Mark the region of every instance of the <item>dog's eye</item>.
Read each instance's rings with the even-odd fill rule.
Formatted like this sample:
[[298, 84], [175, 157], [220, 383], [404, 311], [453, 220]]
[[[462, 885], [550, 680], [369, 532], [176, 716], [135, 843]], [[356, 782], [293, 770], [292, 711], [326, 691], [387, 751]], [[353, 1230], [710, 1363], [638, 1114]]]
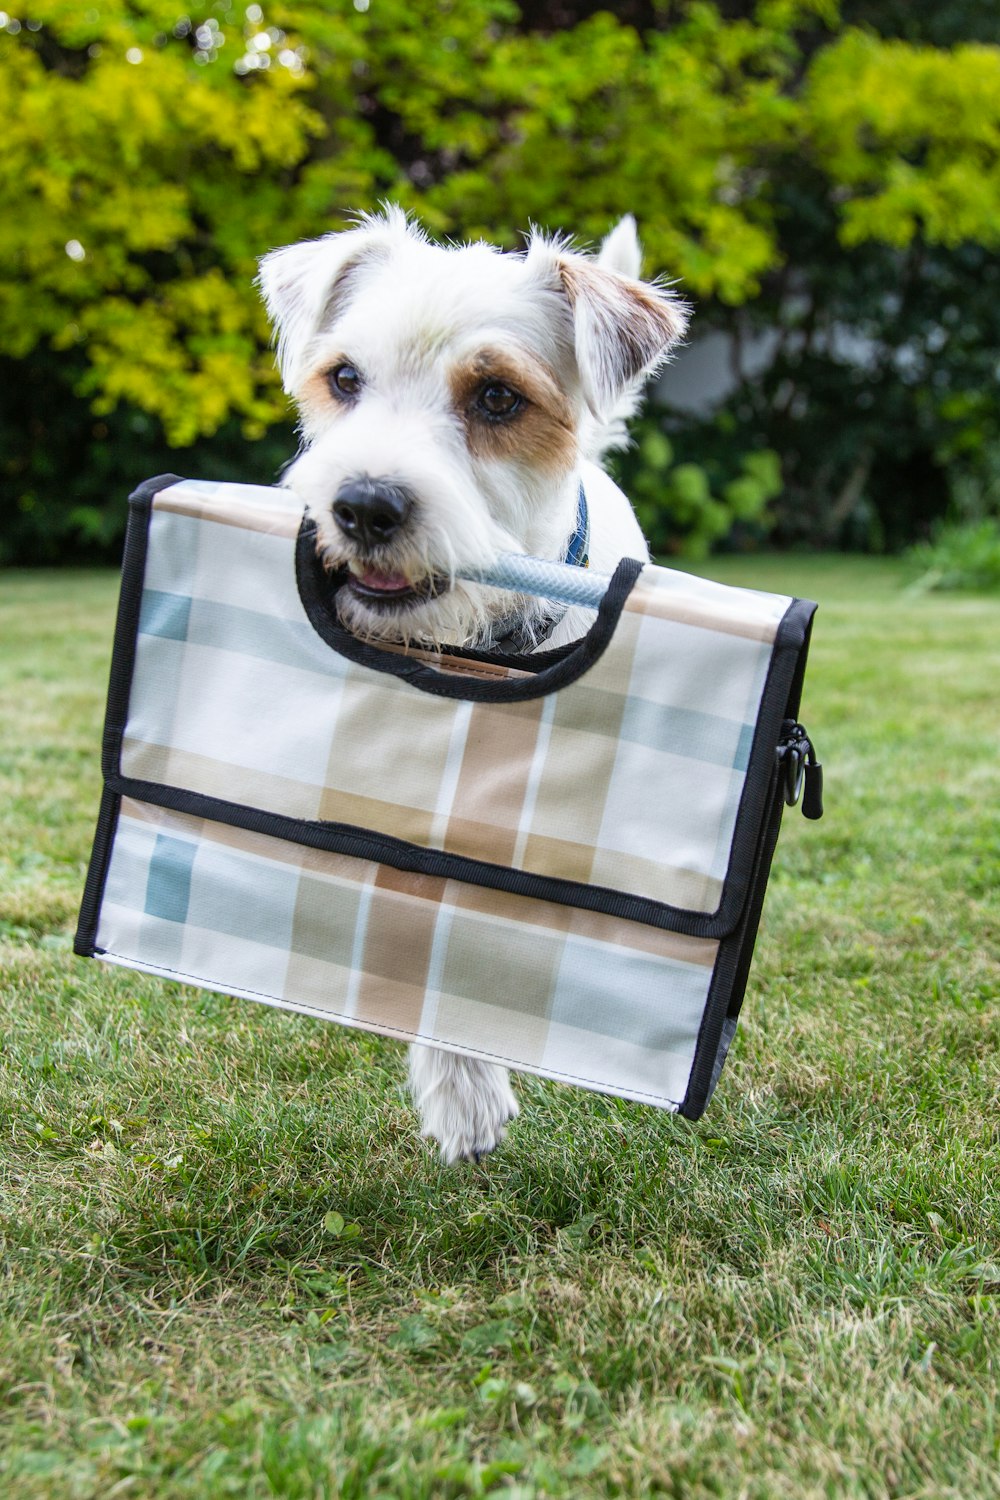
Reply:
[[346, 363], [340, 365], [328, 372], [327, 379], [331, 394], [337, 399], [350, 398], [356, 396], [360, 391], [362, 384], [361, 377], [356, 368]]
[[476, 404], [479, 410], [488, 417], [493, 419], [513, 416], [523, 404], [523, 399], [520, 394], [502, 382], [490, 381], [480, 389]]

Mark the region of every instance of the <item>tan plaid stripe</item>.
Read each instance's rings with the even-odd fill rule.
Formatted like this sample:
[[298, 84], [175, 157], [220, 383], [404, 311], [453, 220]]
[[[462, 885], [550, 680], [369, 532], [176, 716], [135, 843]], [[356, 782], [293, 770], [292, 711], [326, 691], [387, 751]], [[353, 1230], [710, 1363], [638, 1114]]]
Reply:
[[514, 865], [519, 818], [527, 792], [543, 701], [538, 699], [523, 703], [504, 705], [477, 703], [473, 705], [454, 797], [449, 812], [442, 846], [449, 851], [484, 859], [484, 850], [489, 849], [491, 862]]
[[652, 582], [642, 576], [625, 604], [626, 611], [646, 615], [652, 618], [738, 636], [761, 642], [773, 643], [780, 618], [772, 619], [748, 614], [740, 605], [740, 591], [732, 591], [738, 598], [729, 601], [718, 595], [711, 599], [694, 597], [676, 590], [672, 585], [668, 589], [657, 585], [654, 572]]
[[239, 766], [193, 752], [139, 740], [126, 735], [122, 749], [122, 771], [127, 776], [140, 780], [183, 788], [199, 794], [254, 807], [278, 809], [286, 816], [312, 820], [323, 817], [323, 789], [289, 777], [283, 777], [252, 767]]
[[208, 523], [290, 538], [297, 536], [302, 520], [301, 504], [291, 492], [278, 489], [252, 486], [238, 486], [222, 483], [187, 481], [183, 487], [177, 486], [161, 492], [155, 497], [155, 510], [193, 517]]
[[363, 967], [356, 1013], [358, 1018], [376, 1026], [387, 1024], [415, 1035], [420, 1029], [438, 910], [444, 895], [444, 880], [380, 867], [374, 883], [363, 953]]

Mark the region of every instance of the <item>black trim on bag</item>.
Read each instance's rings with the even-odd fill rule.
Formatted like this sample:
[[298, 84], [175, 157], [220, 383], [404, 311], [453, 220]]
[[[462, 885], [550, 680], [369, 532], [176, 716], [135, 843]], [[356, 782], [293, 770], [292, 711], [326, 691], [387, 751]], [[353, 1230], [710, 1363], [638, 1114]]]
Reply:
[[165, 474], [153, 477], [141, 483], [129, 496], [129, 502], [130, 508], [148, 512], [156, 495], [163, 490], [186, 482], [185, 477], [173, 474]]
[[129, 498], [129, 514], [123, 558], [121, 589], [115, 628], [103, 741], [102, 762], [106, 779], [118, 772], [121, 738], [127, 720], [143, 591], [149, 527], [153, 500], [160, 491], [182, 481], [171, 474], [145, 481]]
[[593, 911], [698, 938], [723, 938], [732, 928], [716, 915], [699, 913], [616, 890], [528, 872], [430, 848], [344, 824], [307, 820], [265, 811], [193, 791], [116, 774], [108, 777], [108, 786], [119, 796], [323, 851], [379, 863], [403, 871], [479, 885], [512, 894]]
[[798, 659], [789, 692], [785, 713], [786, 718], [797, 720], [799, 716], [806, 668], [816, 610], [817, 606], [813, 604], [806, 622]]
[[96, 947], [96, 937], [114, 840], [116, 832], [121, 798], [105, 785], [102, 793], [90, 860], [72, 949], [77, 956], [93, 957], [104, 951]]
[[121, 582], [108, 683], [102, 745], [102, 766], [105, 780], [73, 948], [79, 956], [94, 956], [97, 929], [121, 800], [108, 784], [109, 774], [117, 773], [121, 731], [127, 717], [146, 558], [149, 516], [154, 496], [161, 490], [181, 481], [177, 475], [162, 475], [144, 482], [131, 496], [122, 564]]
[[316, 521], [306, 513], [298, 534], [295, 553], [296, 576], [301, 603], [313, 628], [332, 649], [358, 665], [404, 679], [413, 687], [439, 696], [478, 702], [520, 702], [544, 696], [570, 685], [595, 664], [610, 643], [626, 602], [644, 565], [639, 559], [625, 558], [620, 561], [597, 611], [597, 619], [588, 634], [564, 651], [521, 657], [492, 653], [460, 653], [470, 659], [530, 670], [532, 677], [490, 682], [444, 672], [396, 652], [385, 651], [359, 639], [341, 626], [335, 604], [335, 594], [348, 575], [327, 573], [316, 548]]
[[715, 914], [727, 933], [736, 925], [748, 895], [757, 861], [757, 850], [774, 775], [776, 753], [786, 712], [790, 687], [802, 658], [816, 606], [813, 602], [796, 598], [792, 600], [778, 627], [763, 691], [746, 771], [744, 788], [737, 814], [720, 904]]
[[[701, 1023], [687, 1088], [677, 1113], [691, 1120], [700, 1118], [709, 1103], [725, 1059], [719, 1056], [727, 1021], [735, 1022], [741, 1009], [751, 965], [769, 875], [785, 803], [780, 793], [778, 769], [776, 765], [770, 788], [770, 798], [765, 821], [760, 832], [756, 858], [745, 905], [739, 924], [721, 944]], [[735, 1029], [734, 1024], [726, 1043], [726, 1051]]]
[[[754, 869], [749, 884], [745, 908], [736, 931], [722, 942], [703, 1014], [687, 1089], [678, 1113], [691, 1120], [700, 1119], [711, 1100], [732, 1041], [744, 999], [785, 803], [781, 788], [780, 768], [776, 761], [769, 794], [770, 799], [758, 835]], [[807, 619], [785, 707], [785, 719], [798, 718], [816, 606], [812, 605]]]

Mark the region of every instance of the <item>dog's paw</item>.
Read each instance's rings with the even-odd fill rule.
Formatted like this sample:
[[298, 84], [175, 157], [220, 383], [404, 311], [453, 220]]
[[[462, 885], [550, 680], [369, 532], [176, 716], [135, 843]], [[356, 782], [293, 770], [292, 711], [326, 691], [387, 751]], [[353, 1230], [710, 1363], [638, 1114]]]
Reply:
[[421, 1134], [437, 1141], [443, 1162], [450, 1165], [462, 1160], [478, 1161], [501, 1144], [508, 1124], [518, 1115], [518, 1105], [511, 1089], [506, 1069], [463, 1056], [425, 1047], [413, 1046], [410, 1053], [410, 1087], [421, 1114]]
[[503, 1143], [507, 1126], [518, 1114], [518, 1106], [508, 1088], [508, 1098], [497, 1107], [474, 1112], [474, 1117], [460, 1122], [425, 1117], [421, 1133], [423, 1137], [433, 1139], [439, 1144], [441, 1159], [445, 1164], [452, 1165], [462, 1161], [471, 1161], [477, 1164]]

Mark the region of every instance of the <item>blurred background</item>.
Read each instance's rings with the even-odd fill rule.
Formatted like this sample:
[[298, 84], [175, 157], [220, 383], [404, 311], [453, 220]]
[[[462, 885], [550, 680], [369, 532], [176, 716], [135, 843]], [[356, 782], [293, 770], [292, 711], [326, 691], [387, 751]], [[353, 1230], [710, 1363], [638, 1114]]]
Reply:
[[530, 222], [595, 243], [625, 211], [637, 216], [649, 274], [675, 278], [697, 309], [689, 345], [654, 388], [618, 470], [658, 554], [700, 558], [713, 549], [809, 548], [896, 552], [912, 547], [926, 580], [1000, 585], [1000, 9], [994, 0], [725, 0], [635, 0], [606, 11], [580, 0], [303, 0], [185, 7], [184, 0], [23, 0], [0, 20], [0, 561], [11, 565], [117, 561], [129, 489], [156, 472], [271, 482], [296, 447], [253, 283], [257, 258], [271, 247], [345, 226], [349, 212], [397, 200], [439, 237], [483, 237], [515, 249]]

